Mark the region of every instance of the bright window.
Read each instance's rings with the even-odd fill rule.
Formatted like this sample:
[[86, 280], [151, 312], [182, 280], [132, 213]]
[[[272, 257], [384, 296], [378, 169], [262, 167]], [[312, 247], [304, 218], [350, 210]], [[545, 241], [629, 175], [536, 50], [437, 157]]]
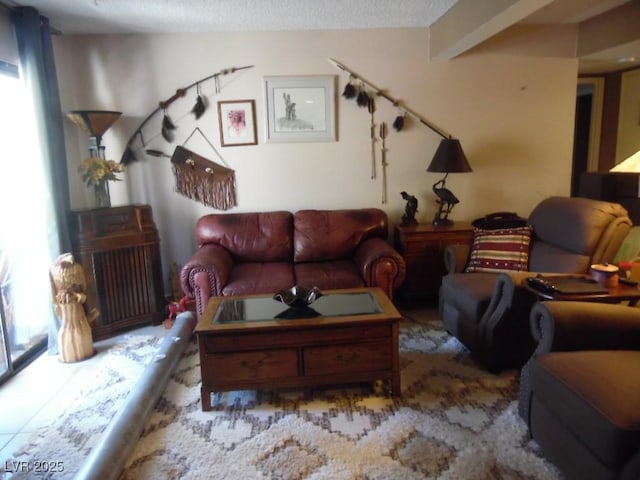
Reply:
[[[52, 322], [51, 288], [48, 275], [48, 267], [52, 264], [50, 238], [57, 238], [55, 232], [50, 194], [35, 125], [32, 105], [22, 82], [14, 71], [5, 64], [0, 71], [0, 103], [3, 107], [0, 116], [0, 206], [3, 221], [0, 230], [0, 286], [2, 290], [4, 313], [4, 351], [0, 353], [0, 360], [5, 364], [8, 356], [13, 363], [37, 345], [42, 345]], [[4, 374], [0, 363], [0, 375]]]

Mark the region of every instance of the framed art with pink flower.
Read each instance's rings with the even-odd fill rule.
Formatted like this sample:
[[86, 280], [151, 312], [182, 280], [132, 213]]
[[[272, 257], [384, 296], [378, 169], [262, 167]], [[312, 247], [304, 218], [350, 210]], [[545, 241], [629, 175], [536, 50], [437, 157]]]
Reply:
[[217, 101], [221, 145], [222, 147], [233, 146], [257, 145], [257, 134], [255, 110], [255, 100], [233, 100], [231, 101]]

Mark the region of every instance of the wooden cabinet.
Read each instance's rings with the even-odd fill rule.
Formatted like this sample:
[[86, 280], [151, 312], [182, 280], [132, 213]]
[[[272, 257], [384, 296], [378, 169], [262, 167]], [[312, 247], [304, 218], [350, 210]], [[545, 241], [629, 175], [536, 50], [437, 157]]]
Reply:
[[470, 245], [473, 240], [473, 228], [470, 224], [462, 223], [456, 223], [450, 226], [434, 226], [430, 224], [421, 224], [413, 226], [395, 226], [394, 239], [396, 248], [403, 256], [407, 265], [407, 276], [400, 292], [401, 296], [407, 299], [419, 297], [432, 300], [437, 298], [442, 276], [446, 273], [443, 258], [444, 250], [447, 245], [460, 244]]
[[151, 207], [147, 205], [131, 205], [121, 207], [86, 209], [71, 212], [70, 221], [74, 258], [83, 265], [87, 286], [87, 309], [96, 308], [101, 314], [92, 325], [93, 339], [97, 340], [108, 337], [121, 330], [142, 324], [159, 323], [164, 319], [164, 297], [158, 233], [153, 220]]

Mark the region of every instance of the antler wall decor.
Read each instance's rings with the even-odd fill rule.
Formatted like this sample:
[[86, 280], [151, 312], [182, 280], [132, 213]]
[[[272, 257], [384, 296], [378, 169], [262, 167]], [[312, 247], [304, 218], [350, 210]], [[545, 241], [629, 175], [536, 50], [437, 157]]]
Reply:
[[[356, 88], [351, 81], [358, 81], [363, 85], [367, 87], [371, 90], [378, 96], [384, 98], [399, 109], [401, 113], [397, 117], [393, 123], [394, 128], [399, 132], [404, 126], [404, 117], [407, 115], [415, 119], [445, 139], [452, 137], [442, 131], [416, 112], [404, 105], [398, 100], [394, 98], [378, 87], [341, 63], [333, 59], [329, 58], [329, 62], [341, 70], [348, 73], [350, 78], [343, 94], [346, 98], [350, 98], [357, 97]], [[360, 92], [366, 94], [362, 88]]]
[[[400, 102], [352, 70], [330, 57], [329, 61], [338, 68], [349, 74], [349, 80], [344, 89], [343, 96], [348, 99], [355, 98], [359, 106], [366, 106], [362, 98], [369, 98], [366, 88], [372, 90], [376, 95], [385, 99], [399, 109], [400, 113], [392, 124], [395, 130], [400, 131], [404, 127], [406, 115], [415, 119], [442, 137], [440, 144], [427, 170], [429, 172], [445, 172], [445, 177], [431, 187], [438, 198], [439, 209], [433, 221], [433, 225], [445, 225], [453, 223], [447, 217], [454, 204], [445, 199], [449, 194], [455, 198], [451, 192], [444, 187], [449, 173], [459, 173], [472, 171], [460, 144], [459, 140], [453, 138], [429, 122], [423, 117]], [[381, 156], [382, 177], [383, 186], [382, 203], [386, 203], [387, 197], [386, 186], [387, 150], [385, 140], [387, 135], [386, 124], [382, 122], [379, 135], [382, 141]], [[360, 81], [360, 92], [353, 83]], [[376, 138], [372, 135], [372, 146]], [[372, 132], [374, 125], [372, 119], [371, 124]]]
[[166, 100], [159, 102], [159, 106], [146, 117], [128, 140], [127, 145], [120, 161], [121, 164], [127, 165], [137, 160], [133, 147], [134, 142], [138, 137], [143, 147], [147, 147], [143, 134], [143, 129], [148, 122], [160, 111], [164, 112], [161, 128], [161, 133], [164, 139], [168, 142], [172, 142], [174, 137], [173, 131], [176, 127], [168, 115], [168, 107], [175, 101], [180, 98], [184, 97], [189, 90], [195, 87], [197, 88], [197, 96], [196, 103], [191, 112], [195, 115], [196, 119], [200, 118], [206, 108], [206, 102], [200, 91], [200, 85], [208, 80], [213, 79], [215, 83], [215, 89], [216, 93], [220, 93], [219, 77], [225, 75], [232, 74], [238, 71], [246, 69], [253, 68], [253, 65], [248, 66], [227, 68], [196, 81], [185, 87], [177, 89], [175, 94]]

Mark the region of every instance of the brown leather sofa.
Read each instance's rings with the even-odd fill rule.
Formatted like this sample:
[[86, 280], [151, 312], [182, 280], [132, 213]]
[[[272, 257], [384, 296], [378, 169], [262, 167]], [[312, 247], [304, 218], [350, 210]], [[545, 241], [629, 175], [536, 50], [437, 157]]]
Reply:
[[378, 208], [342, 210], [301, 210], [295, 213], [283, 211], [257, 213], [212, 214], [201, 217], [196, 224], [197, 250], [183, 267], [180, 276], [182, 289], [187, 296], [195, 299], [197, 316], [201, 315], [211, 296], [271, 293], [297, 285], [308, 287], [315, 286], [322, 290], [370, 286], [380, 287], [392, 300], [394, 290], [400, 286], [406, 276], [406, 267], [403, 257], [388, 243], [388, 220], [385, 212]]
[[530, 435], [540, 446], [545, 456], [558, 466], [568, 480], [602, 480], [607, 479], [636, 480], [640, 478], [640, 309], [622, 305], [600, 304], [581, 302], [545, 302], [534, 305], [530, 316], [532, 334], [538, 343], [535, 353], [522, 370], [519, 412], [529, 427]]
[[619, 204], [582, 198], [549, 197], [538, 204], [528, 218], [528, 224], [533, 227], [527, 271], [492, 273], [463, 273], [469, 257], [470, 245], [453, 245], [445, 248], [445, 264], [449, 273], [443, 277], [439, 298], [440, 315], [448, 332], [459, 339], [486, 368], [493, 372], [508, 368], [521, 368], [533, 352], [535, 345], [531, 337], [528, 321], [530, 310], [538, 298], [521, 286], [524, 279], [537, 273], [588, 273], [591, 264], [611, 262], [631, 227], [631, 222], [625, 209]]

